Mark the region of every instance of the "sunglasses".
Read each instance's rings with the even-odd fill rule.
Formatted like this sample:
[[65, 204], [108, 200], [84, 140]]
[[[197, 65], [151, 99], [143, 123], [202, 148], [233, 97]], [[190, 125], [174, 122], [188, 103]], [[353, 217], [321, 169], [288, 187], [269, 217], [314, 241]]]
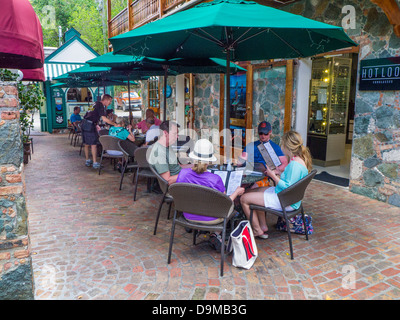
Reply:
[[266, 133], [257, 133], [260, 135], [265, 135], [266, 136], [270, 134], [271, 133], [264, 134]]

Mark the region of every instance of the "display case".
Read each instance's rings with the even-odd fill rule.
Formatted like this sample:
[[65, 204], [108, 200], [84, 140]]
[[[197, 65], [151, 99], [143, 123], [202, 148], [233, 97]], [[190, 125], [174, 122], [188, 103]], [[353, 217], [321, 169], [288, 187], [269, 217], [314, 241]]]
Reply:
[[324, 57], [313, 60], [310, 89], [309, 106], [309, 115], [307, 144], [310, 149], [314, 163], [325, 166], [339, 164], [344, 155], [346, 136], [346, 129], [350, 88], [351, 65], [352, 61], [350, 58], [336, 57], [325, 58]]

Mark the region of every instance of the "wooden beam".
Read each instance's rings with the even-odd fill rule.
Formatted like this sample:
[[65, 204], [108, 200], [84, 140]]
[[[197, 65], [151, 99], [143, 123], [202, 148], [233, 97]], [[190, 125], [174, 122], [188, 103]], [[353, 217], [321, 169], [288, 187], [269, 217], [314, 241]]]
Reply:
[[291, 129], [292, 112], [293, 96], [293, 64], [294, 66], [293, 60], [287, 60], [286, 71], [286, 81], [285, 102], [284, 123], [284, 133], [290, 131]]
[[385, 13], [389, 21], [393, 26], [394, 33], [395, 33], [397, 37], [400, 37], [400, 9], [396, 1], [394, 0], [371, 0], [371, 2], [375, 4], [381, 8]]
[[[246, 80], [246, 116], [245, 114], [246, 126], [245, 124], [246, 129], [251, 129], [253, 125], [253, 84], [254, 74], [253, 65], [249, 64], [247, 67]], [[246, 140], [247, 142], [247, 138], [246, 136]]]
[[108, 51], [110, 51], [110, 46], [111, 44], [109, 40], [108, 40], [111, 36], [110, 31], [111, 12], [111, 0], [107, 0], [107, 29], [108, 35], [107, 40], [108, 44]]
[[133, 26], [133, 19], [132, 10], [131, 1], [129, 0], [127, 0], [127, 5], [128, 21], [128, 29], [129, 31], [132, 30]]

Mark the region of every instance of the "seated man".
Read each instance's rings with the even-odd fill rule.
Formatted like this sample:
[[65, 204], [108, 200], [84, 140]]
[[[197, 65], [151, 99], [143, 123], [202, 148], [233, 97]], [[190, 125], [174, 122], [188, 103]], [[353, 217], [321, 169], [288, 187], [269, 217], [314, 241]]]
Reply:
[[155, 115], [154, 110], [150, 109], [148, 109], [146, 110], [145, 119], [141, 121], [137, 124], [136, 128], [141, 130], [143, 132], [141, 133], [146, 133], [149, 129], [151, 126], [151, 124], [147, 121], [149, 118], [153, 118], [154, 119], [154, 123], [155, 125], [160, 126], [161, 124], [161, 120], [155, 117]]
[[283, 172], [288, 163], [288, 160], [284, 154], [281, 149], [277, 144], [270, 140], [272, 133], [272, 128], [270, 123], [266, 121], [262, 121], [258, 127], [259, 140], [248, 144], [243, 151], [242, 155], [239, 159], [239, 164], [244, 164], [245, 161], [248, 161], [252, 163], [261, 163], [266, 166], [266, 163], [258, 147], [261, 143], [265, 144], [269, 143], [275, 152], [279, 159], [281, 163], [276, 169], [278, 174]]
[[80, 115], [80, 112], [81, 110], [79, 106], [75, 106], [73, 112], [70, 117], [70, 121], [74, 128], [75, 128], [75, 132], [77, 130], [76, 123], [82, 121], [82, 119]]
[[162, 133], [159, 138], [157, 142], [153, 144], [147, 156], [149, 164], [153, 166], [160, 175], [163, 178], [170, 184], [176, 182], [178, 175], [181, 170], [181, 167], [178, 162], [177, 155], [170, 146], [174, 144], [177, 140], [178, 136], [178, 130], [179, 126], [177, 123], [171, 122], [168, 120], [161, 123], [160, 128]]
[[146, 132], [145, 145], [150, 145], [156, 142], [156, 138], [158, 139], [162, 132], [160, 129], [160, 126], [155, 125], [155, 119], [153, 118], [149, 118], [148, 120], [151, 125], [148, 131]]

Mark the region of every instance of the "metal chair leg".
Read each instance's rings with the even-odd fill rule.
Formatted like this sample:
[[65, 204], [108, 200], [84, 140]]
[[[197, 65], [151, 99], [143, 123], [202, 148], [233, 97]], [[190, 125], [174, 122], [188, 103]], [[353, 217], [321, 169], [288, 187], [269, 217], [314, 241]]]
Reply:
[[172, 205], [172, 201], [171, 203], [170, 201], [169, 206], [167, 219], [169, 220], [170, 218], [170, 214]]
[[224, 222], [224, 224], [222, 234], [221, 254], [220, 276], [222, 277], [224, 272], [224, 268], [225, 250], [225, 244], [226, 230], [226, 226], [227, 222], [225, 217]]
[[174, 235], [175, 229], [175, 222], [177, 213], [175, 209], [175, 211], [173, 221], [172, 227], [171, 230], [170, 240], [168, 256], [168, 264], [170, 264], [171, 260], [172, 248]]
[[307, 229], [305, 216], [304, 212], [303, 207], [301, 207], [301, 211], [303, 223], [304, 228], [307, 242], [309, 240], [308, 235], [308, 231]]
[[103, 150], [101, 156], [100, 160], [99, 173], [98, 172], [99, 176], [101, 171], [101, 167], [103, 156]]
[[137, 169], [136, 176], [136, 180], [134, 194], [134, 201], [136, 201], [136, 197], [137, 189], [139, 174], [139, 166]]
[[287, 217], [286, 212], [284, 215], [286, 226], [287, 231], [288, 235], [289, 244], [290, 250], [291, 260], [295, 259], [293, 257], [293, 250], [291, 234], [289, 220]]
[[128, 164], [128, 161], [125, 161], [125, 163], [123, 167], [122, 166], [121, 174], [120, 185], [119, 190], [123, 189], [122, 188], [122, 184], [124, 176], [125, 171]]
[[154, 231], [153, 234], [156, 235], [157, 228], [160, 215], [162, 206], [164, 202], [165, 196], [165, 194], [164, 194], [159, 206], [159, 208], [157, 214], [155, 225]]

